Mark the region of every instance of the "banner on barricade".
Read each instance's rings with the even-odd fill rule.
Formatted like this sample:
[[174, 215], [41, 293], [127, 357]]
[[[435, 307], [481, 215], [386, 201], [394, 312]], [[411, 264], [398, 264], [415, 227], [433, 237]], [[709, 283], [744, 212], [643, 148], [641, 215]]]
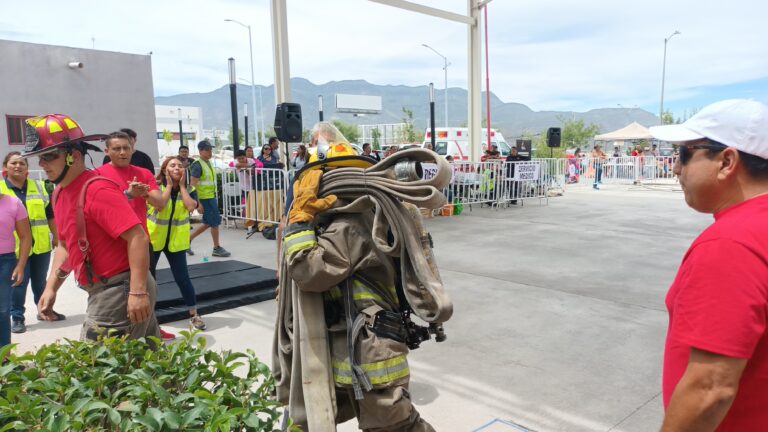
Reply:
[[536, 162], [515, 162], [514, 178], [515, 181], [534, 181], [540, 179], [540, 174], [541, 168], [540, 163]]
[[437, 173], [438, 167], [437, 169], [437, 164], [433, 163], [421, 163], [422, 171], [422, 179], [427, 180], [433, 178]]

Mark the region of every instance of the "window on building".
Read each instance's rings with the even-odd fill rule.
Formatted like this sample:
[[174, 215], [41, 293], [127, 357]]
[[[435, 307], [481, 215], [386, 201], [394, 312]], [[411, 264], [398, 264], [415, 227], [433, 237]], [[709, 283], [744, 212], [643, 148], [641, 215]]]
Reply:
[[10, 115], [6, 115], [7, 133], [9, 145], [25, 145], [25, 125], [24, 121], [33, 116]]

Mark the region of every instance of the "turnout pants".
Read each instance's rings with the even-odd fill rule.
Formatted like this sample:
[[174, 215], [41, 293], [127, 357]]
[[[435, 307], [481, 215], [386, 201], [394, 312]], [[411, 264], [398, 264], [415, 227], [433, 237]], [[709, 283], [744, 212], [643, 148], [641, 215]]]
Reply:
[[339, 409], [337, 423], [338, 424], [357, 416], [360, 429], [367, 432], [435, 432], [434, 428], [421, 417], [413, 405], [406, 385], [396, 386], [380, 389], [376, 389], [366, 392], [364, 399], [357, 401], [351, 388], [344, 388], [336, 387]]
[[125, 272], [109, 278], [104, 282], [95, 283], [92, 287], [82, 287], [89, 295], [85, 321], [81, 333], [81, 340], [97, 341], [100, 336], [127, 336], [131, 339], [136, 339], [148, 336], [160, 337], [159, 326], [154, 311], [157, 293], [157, 286], [153, 277], [148, 273], [147, 278], [147, 291], [149, 295], [151, 315], [145, 322], [132, 324], [128, 318], [127, 309], [130, 285], [130, 272]]

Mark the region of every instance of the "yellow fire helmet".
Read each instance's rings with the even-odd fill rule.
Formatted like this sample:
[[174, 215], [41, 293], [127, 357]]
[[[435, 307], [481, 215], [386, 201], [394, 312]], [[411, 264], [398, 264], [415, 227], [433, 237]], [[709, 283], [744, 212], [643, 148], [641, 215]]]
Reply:
[[309, 163], [302, 168], [297, 174], [300, 176], [303, 172], [314, 169], [322, 169], [340, 167], [348, 167], [367, 168], [375, 164], [375, 160], [369, 157], [359, 155], [340, 131], [331, 122], [319, 122], [313, 126], [311, 133], [311, 139], [309, 151], [310, 154]]

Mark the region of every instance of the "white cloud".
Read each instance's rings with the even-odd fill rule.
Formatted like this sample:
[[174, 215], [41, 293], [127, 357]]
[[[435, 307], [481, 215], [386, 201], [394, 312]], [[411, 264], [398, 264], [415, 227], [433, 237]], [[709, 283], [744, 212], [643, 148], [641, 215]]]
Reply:
[[[682, 102], [720, 86], [758, 80], [763, 87], [768, 80], [768, 26], [763, 22], [768, 14], [768, 3], [758, 0], [732, 0], [726, 3], [712, 0], [647, 1], [637, 2], [593, 0], [575, 1], [494, 0], [489, 5], [491, 88], [503, 101], [524, 103], [536, 110], [567, 109], [583, 110], [620, 104], [627, 106], [655, 107], [659, 99], [663, 39], [676, 30], [683, 32], [668, 43], [666, 100]], [[47, 0], [36, 1], [33, 13], [21, 2], [5, 2], [0, 20], [0, 38], [90, 48], [94, 36], [96, 48], [142, 54], [152, 51], [156, 94], [185, 92], [206, 92], [227, 83], [227, 57], [237, 58], [239, 76], [250, 80], [247, 30], [223, 19], [232, 18], [252, 25], [256, 83], [267, 85], [273, 82], [269, 4], [268, 0], [184, 1], [179, 0], [115, 2], [71, 1], [66, 6]], [[439, 89], [443, 86], [442, 60], [420, 44], [427, 43], [449, 58], [449, 86], [467, 88], [466, 27], [461, 25], [363, 0], [288, 0], [291, 73], [318, 83], [348, 79], [363, 79], [379, 84], [421, 85], [433, 81]], [[466, 14], [466, 0], [419, 0], [423, 4]], [[755, 94], [767, 94], [766, 88], [755, 88]]]

